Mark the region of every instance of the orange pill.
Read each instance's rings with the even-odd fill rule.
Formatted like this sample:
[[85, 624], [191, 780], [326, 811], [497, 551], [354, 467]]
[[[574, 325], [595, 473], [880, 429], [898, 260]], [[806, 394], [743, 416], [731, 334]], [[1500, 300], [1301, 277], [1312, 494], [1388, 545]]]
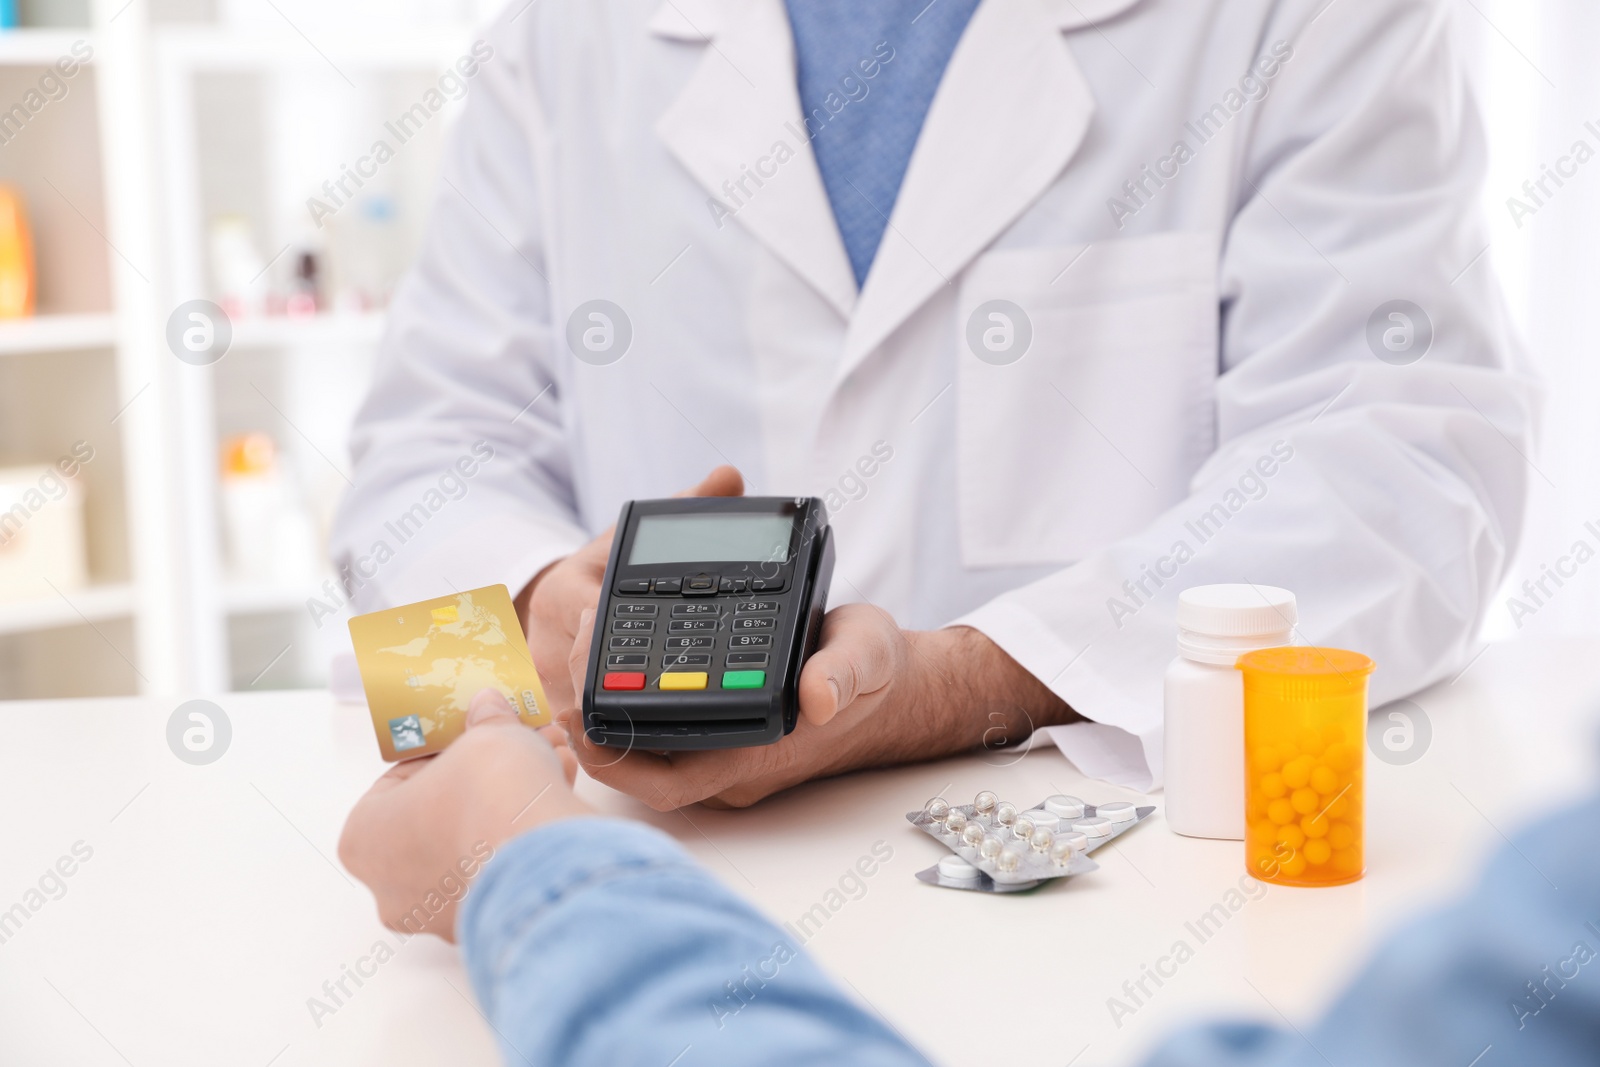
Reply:
[[1322, 764], [1313, 769], [1309, 782], [1310, 786], [1319, 793], [1326, 796], [1338, 792], [1341, 786], [1339, 776], [1335, 770], [1326, 764]]
[[1306, 842], [1303, 850], [1306, 860], [1312, 865], [1320, 865], [1326, 863], [1332, 855], [1332, 848], [1325, 839], [1313, 839]]
[[1326, 810], [1328, 816], [1333, 819], [1341, 819], [1346, 817], [1350, 810], [1351, 804], [1348, 793], [1338, 796], [1329, 803]]
[[1286, 796], [1289, 790], [1280, 773], [1270, 773], [1262, 778], [1260, 784], [1260, 792], [1269, 799], [1274, 799]]
[[1322, 761], [1336, 771], [1345, 774], [1354, 768], [1356, 761], [1356, 751], [1348, 744], [1341, 741], [1329, 745], [1322, 754]]
[[1295, 821], [1296, 814], [1289, 800], [1280, 797], [1270, 802], [1268, 806], [1268, 817], [1274, 824], [1285, 825]]
[[1354, 828], [1347, 823], [1334, 823], [1330, 828], [1327, 835], [1330, 846], [1336, 850], [1346, 850], [1354, 843], [1356, 836]]
[[1297, 852], [1280, 864], [1280, 870], [1283, 875], [1292, 878], [1302, 875], [1307, 867], [1307, 860], [1304, 854]]
[[1306, 843], [1306, 835], [1300, 826], [1291, 823], [1278, 828], [1276, 836], [1277, 841], [1287, 846], [1291, 849], [1299, 849]]
[[1308, 785], [1310, 778], [1311, 772], [1315, 764], [1311, 758], [1304, 756], [1299, 756], [1285, 764], [1282, 771], [1283, 780], [1292, 789], [1297, 789]]
[[1329, 834], [1331, 825], [1330, 821], [1325, 814], [1311, 814], [1303, 818], [1299, 824], [1302, 831], [1307, 837], [1312, 839], [1325, 837]]
[[1295, 811], [1303, 815], [1312, 814], [1320, 810], [1322, 803], [1317, 793], [1309, 787], [1296, 788], [1289, 799]]

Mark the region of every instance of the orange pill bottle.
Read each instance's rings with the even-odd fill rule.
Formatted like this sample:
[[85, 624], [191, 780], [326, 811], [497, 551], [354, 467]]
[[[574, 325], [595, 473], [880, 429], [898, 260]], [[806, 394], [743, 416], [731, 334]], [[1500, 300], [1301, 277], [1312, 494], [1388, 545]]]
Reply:
[[35, 312], [36, 278], [31, 235], [21, 193], [12, 187], [0, 185], [0, 319], [12, 319], [30, 316]]
[[1375, 666], [1370, 657], [1346, 650], [1311, 647], [1282, 647], [1252, 651], [1239, 657], [1236, 666], [1242, 672], [1244, 696], [1246, 862], [1249, 873], [1261, 881], [1288, 886], [1332, 886], [1357, 881], [1364, 873], [1364, 754], [1368, 679]]

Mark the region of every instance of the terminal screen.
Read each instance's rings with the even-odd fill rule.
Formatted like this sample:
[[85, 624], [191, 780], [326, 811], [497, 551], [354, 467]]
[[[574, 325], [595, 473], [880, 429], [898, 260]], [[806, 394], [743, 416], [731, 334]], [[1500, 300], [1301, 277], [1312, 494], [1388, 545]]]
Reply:
[[787, 515], [757, 514], [682, 514], [644, 516], [637, 521], [628, 565], [697, 562], [783, 562], [788, 556], [793, 519]]

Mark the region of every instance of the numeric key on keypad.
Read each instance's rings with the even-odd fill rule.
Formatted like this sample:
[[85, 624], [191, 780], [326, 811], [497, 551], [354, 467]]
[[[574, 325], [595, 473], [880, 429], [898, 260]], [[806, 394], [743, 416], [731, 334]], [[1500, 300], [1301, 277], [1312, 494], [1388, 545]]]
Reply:
[[704, 649], [713, 647], [714, 638], [707, 636], [698, 636], [696, 637], [670, 637], [665, 640], [665, 648], [670, 649]]
[[624, 650], [646, 650], [650, 647], [651, 639], [646, 636], [612, 636], [609, 640], [608, 648], [613, 651]]

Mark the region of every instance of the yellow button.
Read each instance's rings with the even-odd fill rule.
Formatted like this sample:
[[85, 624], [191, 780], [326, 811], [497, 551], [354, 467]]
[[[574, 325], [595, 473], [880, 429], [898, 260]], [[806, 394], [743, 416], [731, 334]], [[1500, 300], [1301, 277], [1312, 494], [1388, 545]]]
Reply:
[[708, 673], [703, 671], [697, 672], [666, 672], [661, 674], [659, 680], [659, 689], [664, 690], [702, 690], [707, 687], [708, 679]]

